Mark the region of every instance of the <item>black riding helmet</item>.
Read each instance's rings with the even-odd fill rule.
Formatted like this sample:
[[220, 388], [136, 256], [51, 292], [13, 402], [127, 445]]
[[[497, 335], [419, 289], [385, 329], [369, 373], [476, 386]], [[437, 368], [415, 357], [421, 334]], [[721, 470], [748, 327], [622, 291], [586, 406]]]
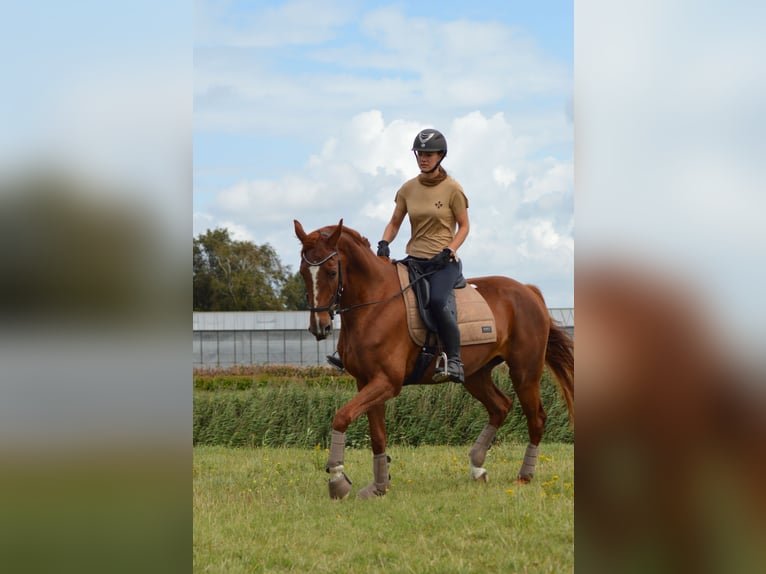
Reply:
[[440, 167], [441, 162], [447, 154], [447, 144], [446, 139], [440, 131], [433, 129], [424, 129], [418, 133], [413, 143], [412, 150], [417, 158], [417, 152], [421, 151], [434, 152], [443, 152], [442, 156], [433, 169], [427, 172], [422, 173], [431, 173]]

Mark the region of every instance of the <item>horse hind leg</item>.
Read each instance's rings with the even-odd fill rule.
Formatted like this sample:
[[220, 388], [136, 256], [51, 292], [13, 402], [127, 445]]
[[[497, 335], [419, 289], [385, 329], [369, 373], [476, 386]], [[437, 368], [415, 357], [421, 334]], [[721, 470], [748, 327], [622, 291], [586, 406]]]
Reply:
[[512, 405], [512, 399], [493, 384], [491, 376], [493, 365], [487, 365], [479, 371], [467, 378], [465, 385], [466, 390], [484, 405], [489, 415], [489, 421], [482, 430], [469, 453], [471, 478], [477, 481], [488, 482], [488, 471], [483, 467], [487, 452], [493, 443], [497, 430], [501, 426], [511, 409]]
[[509, 373], [513, 382], [514, 389], [526, 418], [529, 438], [521, 468], [516, 479], [516, 483], [525, 484], [531, 481], [535, 472], [538, 456], [538, 450], [542, 437], [547, 417], [542, 405], [540, 394], [540, 380], [542, 376], [543, 366], [525, 369], [509, 367]]

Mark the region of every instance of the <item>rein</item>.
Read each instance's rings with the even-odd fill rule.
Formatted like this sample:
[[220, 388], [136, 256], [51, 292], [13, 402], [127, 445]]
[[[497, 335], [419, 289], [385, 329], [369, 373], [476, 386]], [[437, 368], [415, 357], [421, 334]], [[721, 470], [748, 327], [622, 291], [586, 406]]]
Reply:
[[[360, 308], [374, 305], [390, 301], [403, 294], [417, 282], [435, 273], [437, 271], [431, 271], [420, 276], [405, 287], [399, 291], [388, 297], [378, 300], [360, 303], [344, 307], [339, 307], [343, 290], [341, 261], [338, 257], [338, 284], [335, 293], [327, 305], [319, 307], [311, 307], [307, 310], [311, 312], [322, 312], [327, 311], [332, 320], [336, 314], [342, 314]], [[311, 261], [302, 253], [302, 259], [311, 267], [318, 267], [325, 263], [332, 258], [339, 255], [336, 249], [320, 261], [316, 262]]]

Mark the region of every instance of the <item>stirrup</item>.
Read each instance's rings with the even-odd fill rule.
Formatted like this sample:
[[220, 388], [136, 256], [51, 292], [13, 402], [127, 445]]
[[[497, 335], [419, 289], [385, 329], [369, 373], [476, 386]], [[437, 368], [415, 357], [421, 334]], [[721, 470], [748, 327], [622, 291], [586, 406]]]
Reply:
[[326, 355], [326, 361], [339, 370], [344, 372], [345, 368], [341, 359], [333, 354], [334, 355]]
[[448, 360], [446, 352], [442, 352], [436, 356], [435, 372], [432, 378], [435, 382], [445, 382], [448, 378], [448, 372], [447, 368], [448, 364]]
[[[436, 371], [432, 379], [434, 382], [441, 383], [449, 381], [460, 384], [464, 383], [464, 371], [462, 361], [459, 359], [447, 359], [446, 353], [442, 352], [440, 356], [437, 358]], [[443, 366], [442, 370], [439, 370], [441, 364]]]

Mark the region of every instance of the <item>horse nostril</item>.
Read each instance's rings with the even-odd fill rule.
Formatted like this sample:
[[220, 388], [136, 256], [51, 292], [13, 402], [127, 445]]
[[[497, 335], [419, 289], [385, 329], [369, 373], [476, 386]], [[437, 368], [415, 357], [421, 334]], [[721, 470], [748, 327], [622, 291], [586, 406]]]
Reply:
[[326, 325], [324, 329], [324, 333], [325, 335], [329, 335], [332, 331], [332, 325], [331, 323], [327, 325]]

